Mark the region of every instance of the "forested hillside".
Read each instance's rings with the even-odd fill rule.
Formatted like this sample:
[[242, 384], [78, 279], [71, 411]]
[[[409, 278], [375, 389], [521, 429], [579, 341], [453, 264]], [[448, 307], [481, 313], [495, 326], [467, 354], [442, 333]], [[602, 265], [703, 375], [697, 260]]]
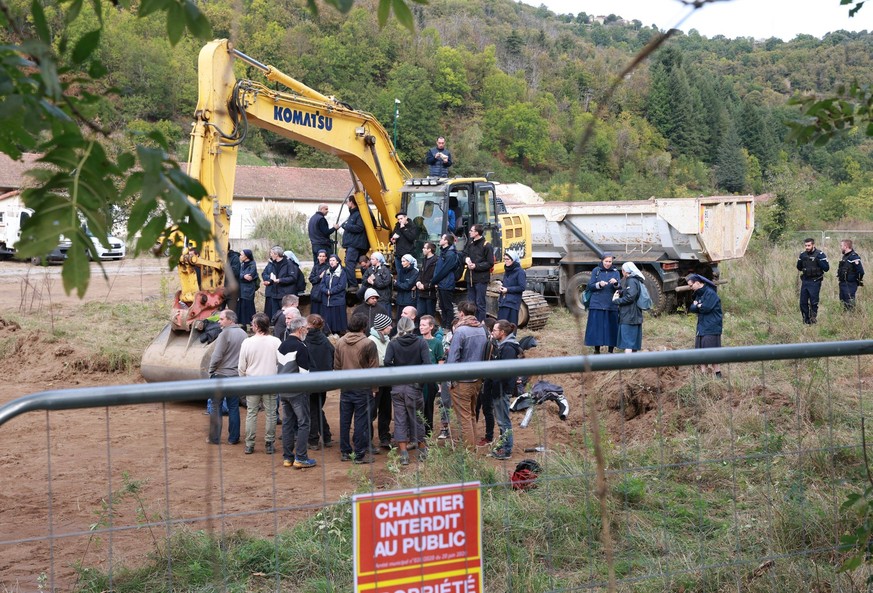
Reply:
[[[762, 216], [767, 231], [776, 236], [786, 229], [873, 220], [871, 139], [861, 130], [820, 147], [786, 144], [786, 120], [799, 112], [785, 103], [795, 93], [827, 93], [855, 79], [867, 84], [873, 68], [873, 34], [833, 32], [821, 40], [803, 35], [791, 41], [713, 38], [678, 33], [627, 78], [607, 105], [604, 98], [616, 75], [657, 32], [652, 26], [611, 15], [604, 24], [591, 23], [588, 15], [561, 15], [508, 0], [431, 0], [428, 6], [413, 5], [417, 32], [414, 36], [392, 19], [380, 30], [373, 1], [359, 0], [347, 17], [325, 8], [313, 17], [303, 0], [212, 0], [200, 4], [219, 36], [233, 39], [238, 49], [297, 78], [317, 90], [375, 114], [390, 133], [394, 124], [394, 98], [401, 100], [397, 134], [399, 154], [412, 169], [423, 170], [422, 157], [437, 135], [445, 134], [455, 159], [454, 174], [495, 173], [495, 180], [525, 182], [553, 199], [608, 200], [708, 194], [774, 192], [779, 198]], [[114, 111], [100, 114], [100, 120], [131, 143], [131, 133], [159, 129], [175, 138], [183, 161], [187, 130], [196, 99], [196, 58], [200, 43], [184, 41], [172, 49], [163, 36], [163, 22], [146, 23], [121, 10], [105, 10], [107, 25], [100, 57], [110, 70], [109, 81], [115, 89]], [[339, 161], [306, 147], [258, 131], [246, 143], [242, 162], [308, 166], [340, 166]], [[594, 136], [582, 147], [583, 130], [596, 117]], [[240, 63], [237, 75], [262, 79]], [[819, 7], [799, 10], [840, 10], [839, 6]], [[63, 19], [57, 9], [48, 16]]]

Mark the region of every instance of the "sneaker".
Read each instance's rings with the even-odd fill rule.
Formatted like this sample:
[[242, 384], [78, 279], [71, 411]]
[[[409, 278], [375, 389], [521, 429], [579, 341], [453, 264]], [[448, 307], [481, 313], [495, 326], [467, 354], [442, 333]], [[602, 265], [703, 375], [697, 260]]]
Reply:
[[271, 442], [265, 444], [265, 453], [270, 455], [275, 453], [274, 445], [275, 444]]
[[504, 449], [502, 447], [491, 452], [490, 456], [495, 459], [502, 460], [506, 460], [511, 458], [511, 454]]
[[392, 446], [390, 439], [383, 439], [381, 440], [380, 441], [380, 446], [381, 448], [391, 450]]
[[410, 460], [408, 451], [401, 451], [399, 456], [400, 464], [405, 466], [409, 464]]
[[373, 455], [379, 455], [381, 452], [379, 448], [372, 445], [371, 445], [369, 449], [369, 453]]
[[314, 467], [316, 464], [316, 460], [309, 458], [303, 459], [295, 458], [293, 465], [294, 469], [301, 469]]
[[448, 428], [442, 428], [438, 436], [439, 441], [440, 440], [444, 440], [449, 438], [449, 432]]
[[375, 457], [371, 454], [367, 453], [360, 457], [356, 457], [354, 460], [354, 464], [371, 464], [375, 462]]
[[292, 467], [293, 463], [292, 460], [286, 459], [283, 462], [283, 466], [286, 467]]
[[484, 447], [489, 446], [492, 444], [492, 440], [487, 439], [485, 438], [481, 438], [477, 444], [477, 447]]
[[308, 446], [308, 450], [313, 451], [319, 451], [321, 448], [321, 444], [317, 442], [315, 443], [309, 443]]
[[244, 452], [244, 454], [248, 455], [254, 453], [254, 446], [246, 446]]
[[332, 448], [334, 444], [332, 440], [329, 440], [324, 442], [323, 441], [322, 446], [325, 448]]
[[422, 447], [418, 452], [418, 457], [419, 461], [426, 461], [428, 457], [428, 451], [427, 447]]
[[349, 453], [341, 453], [341, 459], [340, 457], [341, 462], [351, 461], [351, 454]]

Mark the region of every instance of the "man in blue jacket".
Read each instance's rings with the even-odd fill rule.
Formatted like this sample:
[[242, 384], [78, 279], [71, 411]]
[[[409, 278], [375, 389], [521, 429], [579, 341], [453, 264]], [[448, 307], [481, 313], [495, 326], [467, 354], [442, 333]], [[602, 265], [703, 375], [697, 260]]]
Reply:
[[796, 265], [797, 270], [801, 272], [800, 310], [805, 324], [815, 324], [817, 320], [817, 315], [821, 285], [824, 274], [829, 270], [829, 263], [826, 255], [820, 250], [815, 248], [815, 241], [811, 238], [806, 238], [804, 242], [804, 250], [800, 253]]
[[449, 176], [449, 168], [453, 163], [451, 154], [445, 147], [446, 142], [444, 137], [440, 136], [436, 142], [436, 147], [431, 148], [428, 152], [425, 159], [426, 164], [429, 165], [429, 176], [440, 178]]
[[[688, 311], [698, 315], [695, 348], [716, 348], [721, 347], [721, 336], [723, 329], [723, 315], [721, 302], [716, 290], [715, 284], [710, 280], [697, 274], [691, 274], [685, 279], [694, 292], [693, 299]], [[720, 364], [701, 365], [701, 372], [706, 372], [709, 367], [714, 373], [716, 378], [721, 378]]]
[[317, 212], [310, 219], [308, 225], [308, 233], [312, 249], [313, 259], [317, 256], [319, 250], [323, 249], [329, 254], [335, 252], [332, 236], [340, 226], [339, 224], [331, 226], [326, 219], [329, 208], [326, 203], [319, 204]]
[[437, 262], [429, 288], [436, 288], [440, 307], [441, 325], [444, 329], [451, 329], [454, 313], [453, 294], [455, 286], [455, 276], [459, 261], [457, 252], [454, 246], [455, 236], [451, 234], [443, 234], [440, 239], [441, 253]]

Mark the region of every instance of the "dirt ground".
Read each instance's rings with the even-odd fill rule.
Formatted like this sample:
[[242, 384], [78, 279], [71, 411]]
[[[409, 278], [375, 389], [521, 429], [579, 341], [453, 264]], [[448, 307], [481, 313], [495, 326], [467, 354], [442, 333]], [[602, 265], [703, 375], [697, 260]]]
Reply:
[[[229, 532], [244, 528], [269, 536], [323, 505], [353, 491], [363, 477], [379, 488], [389, 488], [394, 482], [385, 451], [371, 467], [340, 463], [338, 446], [312, 453], [319, 466], [304, 472], [282, 467], [282, 456], [263, 454], [263, 413], [260, 417], [256, 454], [245, 456], [241, 446], [205, 444], [208, 420], [204, 405], [192, 403], [26, 413], [0, 427], [0, 587], [2, 591], [33, 591], [42, 573], [61, 590], [69, 590], [74, 580], [73, 564], [106, 566], [135, 563], [166, 535], [165, 516], [195, 529]], [[107, 279], [96, 277], [84, 301], [62, 293], [59, 267], [45, 269], [14, 262], [0, 262], [0, 318], [22, 310], [45, 316], [50, 305], [54, 316], [75, 316], [78, 308], [91, 301], [143, 303], [159, 297], [176, 275], [165, 270], [161, 262], [145, 259], [106, 264]], [[90, 364], [81, 346], [64, 339], [47, 340], [25, 326], [0, 323], [0, 336], [16, 334], [19, 350], [6, 356], [0, 406], [25, 395], [50, 390], [144, 382], [138, 373], [127, 375], [104, 372]], [[585, 392], [601, 394], [606, 429], [625, 440], [654, 433], [657, 414], [646, 414], [656, 405], [657, 385], [674, 383], [685, 369], [638, 374], [634, 383], [617, 385], [613, 376], [587, 377]], [[507, 473], [521, 458], [541, 455], [522, 451], [537, 445], [558, 448], [578, 445], [585, 418], [580, 377], [552, 377], [564, 387], [572, 408], [569, 420], [561, 422], [554, 406], [535, 416], [530, 428], [516, 430], [516, 449], [511, 462], [504, 463]], [[338, 429], [337, 392], [328, 397], [327, 416], [336, 436]], [[545, 345], [532, 351], [531, 356], [577, 354], [548, 348], [545, 333], [562, 329], [550, 327], [539, 340]], [[115, 502], [111, 524], [107, 510], [111, 492], [128, 491]], [[112, 526], [119, 530], [93, 538], [89, 528]], [[427, 471], [414, 463], [402, 471]]]

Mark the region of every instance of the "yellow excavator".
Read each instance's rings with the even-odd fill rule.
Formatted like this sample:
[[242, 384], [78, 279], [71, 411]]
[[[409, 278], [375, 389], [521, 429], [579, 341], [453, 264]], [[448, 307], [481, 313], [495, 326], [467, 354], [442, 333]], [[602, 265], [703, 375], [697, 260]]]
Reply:
[[[170, 322], [148, 347], [142, 358], [141, 371], [147, 382], [205, 378], [213, 346], [200, 343], [199, 336], [205, 319], [215, 314], [225, 301], [225, 273], [238, 147], [244, 142], [250, 125], [262, 128], [337, 156], [349, 166], [352, 182], [352, 194], [361, 212], [370, 211], [374, 216], [362, 216], [371, 249], [391, 252], [389, 237], [397, 211], [405, 210], [410, 219], [422, 228], [420, 243], [437, 240], [446, 230], [448, 209], [454, 210], [459, 252], [463, 247], [466, 231], [474, 224], [483, 224], [485, 238], [496, 248], [494, 275], [503, 274], [502, 253], [511, 249], [520, 254], [522, 268], [531, 266], [531, 226], [525, 214], [507, 214], [496, 196], [494, 184], [484, 178], [414, 178], [399, 159], [387, 132], [371, 114], [357, 110], [333, 97], [327, 97], [283, 73], [236, 50], [228, 40], [214, 40], [201, 49], [198, 64], [199, 94], [191, 137], [188, 174], [202, 184], [208, 194], [198, 203], [205, 216], [212, 221], [213, 242], [185, 249], [178, 265], [181, 287], [176, 296]], [[545, 299], [536, 292], [525, 291], [518, 325], [538, 330], [545, 325], [549, 312]], [[287, 91], [274, 90], [259, 82], [235, 77], [233, 67], [236, 59], [262, 71], [267, 81], [286, 87]], [[496, 293], [488, 293], [488, 311], [496, 314]]]

